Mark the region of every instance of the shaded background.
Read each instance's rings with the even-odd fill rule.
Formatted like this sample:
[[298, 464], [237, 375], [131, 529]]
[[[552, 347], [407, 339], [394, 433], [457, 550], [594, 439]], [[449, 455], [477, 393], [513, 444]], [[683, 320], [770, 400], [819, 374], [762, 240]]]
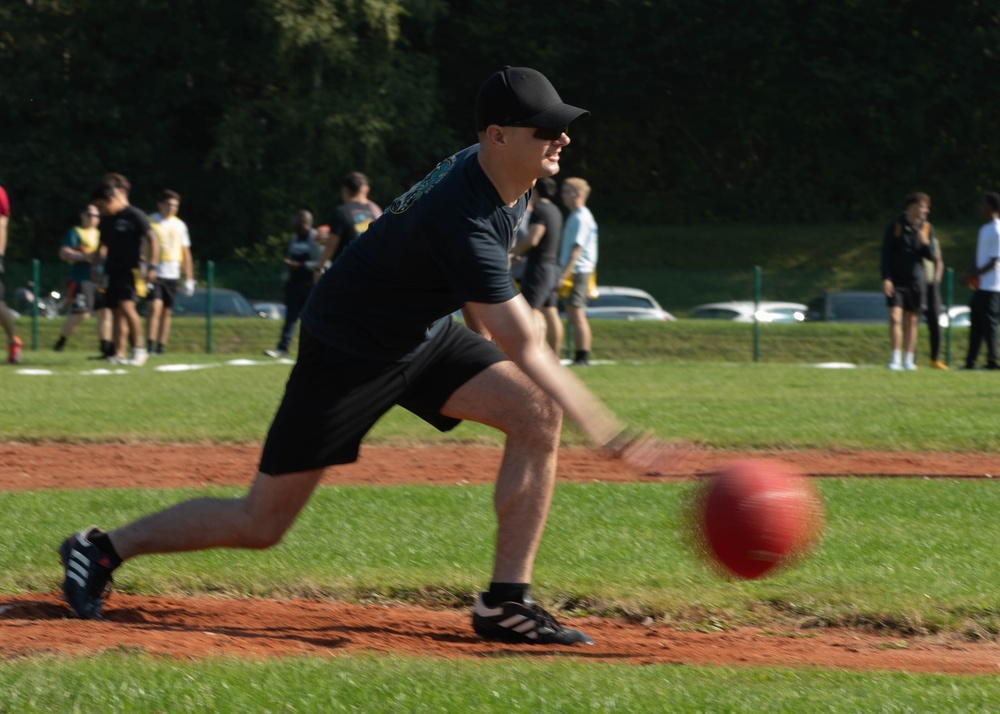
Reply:
[[74, 0], [5, 0], [0, 6], [0, 178], [14, 209], [8, 258], [50, 257], [103, 172], [118, 171], [132, 179], [134, 204], [152, 211], [156, 192], [167, 186], [183, 194], [182, 216], [191, 224], [197, 259], [271, 265], [284, 249], [292, 212], [306, 206], [323, 222], [339, 202], [339, 177], [356, 168], [371, 176], [374, 199], [384, 206], [443, 157], [472, 142], [472, 99], [481, 80], [504, 64], [536, 66], [550, 77], [566, 101], [591, 109], [593, 117], [576, 123], [561, 175], [583, 175], [595, 186], [591, 207], [605, 221], [646, 224], [886, 222], [912, 189], [932, 193], [935, 219], [973, 219], [977, 193], [996, 188], [1000, 4], [967, 0], [952, 3], [774, 0], [633, 0], [513, 5], [477, 0]]

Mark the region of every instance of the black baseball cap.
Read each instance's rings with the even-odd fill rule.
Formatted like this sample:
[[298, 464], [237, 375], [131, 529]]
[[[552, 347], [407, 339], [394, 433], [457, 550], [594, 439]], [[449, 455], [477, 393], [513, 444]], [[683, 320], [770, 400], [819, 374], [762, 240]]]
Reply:
[[478, 90], [475, 103], [475, 131], [481, 131], [494, 124], [502, 126], [525, 126], [547, 128], [557, 128], [565, 126], [575, 119], [590, 115], [589, 111], [564, 103], [549, 80], [539, 72], [531, 68], [506, 66], [489, 77]]

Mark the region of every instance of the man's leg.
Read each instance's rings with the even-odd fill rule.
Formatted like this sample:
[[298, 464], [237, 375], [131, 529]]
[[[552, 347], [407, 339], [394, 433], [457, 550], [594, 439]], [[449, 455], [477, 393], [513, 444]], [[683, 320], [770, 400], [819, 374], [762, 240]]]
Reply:
[[498, 524], [493, 580], [497, 582], [530, 583], [533, 565], [547, 517], [553, 489], [562, 422], [561, 408], [511, 362], [499, 362], [486, 369], [454, 392], [442, 408], [442, 414], [491, 426], [503, 432], [507, 438], [494, 495], [494, 506]]
[[64, 568], [63, 594], [76, 615], [84, 619], [100, 619], [105, 590], [111, 580], [113, 570], [125, 560], [143, 554], [181, 552], [220, 547], [261, 549], [276, 545], [294, 521], [322, 476], [322, 469], [274, 477], [259, 473], [248, 494], [243, 499], [194, 499], [140, 519], [108, 533], [92, 528], [73, 534], [58, 548]]
[[904, 323], [903, 327], [904, 337], [904, 367], [907, 369], [915, 369], [915, 351], [917, 340], [917, 330], [919, 318], [919, 312], [915, 311], [904, 311]]
[[970, 318], [969, 341], [965, 362], [965, 369], [974, 369], [983, 337], [984, 327], [984, 304], [982, 300], [983, 291], [977, 291], [973, 293], [970, 303]]
[[585, 307], [567, 305], [566, 310], [568, 319], [573, 331], [573, 339], [575, 355], [574, 361], [583, 361], [578, 359], [580, 354], [585, 353], [588, 357], [591, 347], [591, 333], [590, 326], [585, 314]]
[[902, 369], [903, 321], [903, 310], [901, 306], [891, 306], [889, 309], [889, 330], [892, 353], [889, 365], [891, 369]]
[[159, 337], [162, 328], [161, 321], [164, 311], [164, 305], [163, 300], [157, 298], [149, 302], [150, 307], [147, 322], [147, 346], [151, 352]]
[[157, 349], [159, 352], [163, 348], [165, 348], [168, 343], [172, 322], [172, 308], [165, 307], [162, 314], [161, 325], [157, 342]]
[[182, 552], [224, 547], [262, 549], [277, 545], [310, 497], [323, 474], [323, 469], [277, 476], [259, 473], [245, 497], [232, 499], [204, 498], [189, 500], [111, 531], [108, 535], [118, 554], [124, 560], [139, 555]]
[[564, 328], [556, 306], [548, 306], [541, 309], [544, 319], [546, 327], [546, 337], [549, 344], [558, 357], [562, 345]]
[[986, 345], [987, 357], [987, 369], [1000, 369], [997, 352], [998, 330], [998, 322], [1000, 322], [1000, 293], [984, 291], [985, 295], [986, 308], [984, 312], [984, 322], [983, 339]]

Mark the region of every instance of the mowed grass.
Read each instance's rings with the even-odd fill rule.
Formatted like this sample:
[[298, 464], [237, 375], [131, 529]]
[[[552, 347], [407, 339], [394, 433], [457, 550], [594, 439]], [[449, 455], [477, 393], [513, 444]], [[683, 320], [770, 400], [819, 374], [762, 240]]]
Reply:
[[417, 658], [367, 657], [273, 661], [211, 660], [195, 663], [156, 659], [139, 655], [109, 654], [82, 661], [51, 658], [0, 663], [0, 711], [45, 712], [111, 711], [137, 714], [169, 712], [213, 712], [219, 714], [254, 712], [356, 712], [396, 714], [400, 712], [466, 713], [473, 712], [605, 713], [668, 712], [679, 714], [713, 712], [786, 714], [807, 712], [854, 713], [954, 712], [964, 714], [990, 714], [1000, 698], [1000, 677], [916, 676], [900, 673], [673, 666], [619, 666], [563, 660], [542, 662], [516, 657], [487, 661], [438, 661]]
[[[744, 584], [718, 579], [684, 540], [685, 513], [694, 484], [560, 484], [538, 562], [535, 592], [547, 602], [571, 602], [576, 611], [653, 616], [679, 627], [713, 628], [788, 620], [883, 626], [892, 633], [942, 630], [973, 638], [996, 639], [1000, 599], [994, 586], [1000, 488], [996, 481], [825, 479], [819, 483], [829, 515], [824, 541], [809, 560], [769, 580]], [[67, 660], [42, 656], [0, 663], [0, 711], [74, 711], [99, 706], [112, 711], [629, 711], [887, 711], [994, 711], [1000, 698], [998, 679], [750, 668], [642, 667], [530, 661], [517, 655], [488, 662], [447, 662], [391, 657], [181, 663], [126, 652]], [[1000, 444], [1000, 394], [993, 374], [968, 372], [894, 374], [877, 367], [830, 371], [803, 365], [683, 361], [602, 364], [579, 375], [627, 421], [651, 426], [660, 436], [684, 438], [710, 448], [869, 448], [914, 451], [994, 451]], [[206, 593], [232, 595], [317, 595], [350, 600], [372, 595], [464, 606], [488, 578], [494, 527], [489, 486], [320, 489], [282, 545], [268, 552], [219, 551], [138, 559], [119, 571], [118, 586], [133, 593]], [[96, 367], [74, 355], [49, 355], [29, 367], [52, 372], [39, 376], [0, 369], [0, 431], [7, 440], [182, 442], [257, 442], [263, 438], [289, 371], [283, 364], [228, 365], [228, 357], [186, 356], [163, 361], [202, 366], [188, 372], [125, 368], [122, 374], [85, 374]], [[0, 592], [52, 591], [61, 578], [52, 548], [69, 530], [95, 522], [109, 527], [191, 496], [238, 496], [241, 489], [26, 492], [0, 494]], [[493, 431], [468, 423], [443, 436], [402, 410], [393, 410], [376, 426], [369, 443], [431, 442], [500, 443]], [[571, 427], [565, 441], [581, 443]]]
[[[891, 373], [881, 368], [824, 369], [802, 364], [690, 362], [653, 362], [602, 364], [577, 374], [627, 422], [650, 427], [663, 438], [680, 438], [711, 448], [769, 449], [780, 448], [858, 448], [918, 451], [992, 451], [1000, 447], [1000, 386], [994, 373], [921, 370], [915, 373]], [[231, 442], [257, 443], [263, 439], [282, 394], [290, 366], [263, 358], [243, 360], [235, 367], [229, 357], [184, 355], [158, 360], [143, 368], [121, 368], [108, 375], [106, 367], [65, 355], [49, 354], [47, 361], [29, 366], [28, 372], [0, 369], [4, 408], [0, 413], [0, 433], [8, 440], [179, 442], [192, 443]], [[469, 422], [443, 435], [402, 409], [394, 409], [376, 425], [368, 443], [436, 442], [501, 443], [498, 432]], [[582, 441], [570, 424], [564, 434], [568, 444]]]

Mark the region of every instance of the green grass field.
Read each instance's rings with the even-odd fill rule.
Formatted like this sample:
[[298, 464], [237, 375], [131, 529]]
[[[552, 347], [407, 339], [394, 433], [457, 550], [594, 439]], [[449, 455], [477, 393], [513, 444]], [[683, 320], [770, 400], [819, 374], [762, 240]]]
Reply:
[[[680, 533], [691, 484], [560, 484], [536, 573], [540, 598], [567, 597], [591, 612], [645, 614], [686, 627], [714, 627], [800, 618], [844, 625], [877, 623], [899, 633], [928, 631], [995, 640], [1000, 626], [993, 554], [1000, 539], [1000, 485], [993, 481], [832, 479], [820, 482], [828, 514], [826, 537], [812, 559], [772, 579], [745, 584], [719, 580], [690, 550]], [[182, 662], [152, 658], [138, 651], [87, 657], [37, 657], [0, 662], [0, 711], [239, 711], [629, 711], [837, 712], [996, 711], [1000, 682], [996, 677], [959, 677], [782, 669], [599, 665], [573, 660], [542, 663], [515, 656], [494, 661], [457, 663], [399, 657]], [[895, 374], [875, 366], [831, 370], [795, 363], [645, 360], [593, 367], [581, 376], [628, 421], [648, 424], [663, 437], [682, 437], [711, 448], [867, 448], [909, 451], [995, 451], [1000, 445], [1000, 394], [990, 373], [934, 372]], [[458, 606], [485, 580], [492, 527], [489, 487], [329, 487], [321, 489], [280, 547], [264, 553], [220, 551], [139, 559], [121, 571], [117, 587], [136, 594], [224, 592], [235, 595], [314, 595], [349, 600], [377, 591], [395, 598]], [[260, 441], [279, 398], [289, 366], [242, 354], [248, 364], [230, 365], [233, 355], [176, 355], [113, 374], [98, 374], [81, 353], [28, 352], [24, 370], [0, 369], [0, 431], [6, 440], [105, 441], [220, 443]], [[232, 495], [236, 489], [0, 493], [0, 593], [50, 592], [59, 582], [50, 551], [69, 526], [98, 522], [109, 526], [196, 494]], [[467, 423], [442, 436], [401, 410], [394, 410], [373, 430], [371, 443], [426, 442], [499, 443], [488, 429]], [[430, 529], [424, 546], [405, 545], [381, 527], [389, 521], [405, 531]], [[163, 363], [200, 367], [181, 371], [157, 371]], [[568, 428], [567, 443], [580, 442]]]

